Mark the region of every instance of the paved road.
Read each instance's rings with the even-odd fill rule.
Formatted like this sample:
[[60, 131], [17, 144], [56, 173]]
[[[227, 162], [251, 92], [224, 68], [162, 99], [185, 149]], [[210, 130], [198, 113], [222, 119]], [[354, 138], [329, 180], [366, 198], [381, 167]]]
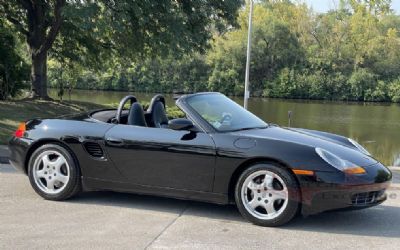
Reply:
[[[362, 249], [397, 249], [400, 245], [400, 189], [389, 191], [390, 199], [381, 206], [365, 210], [349, 212], [331, 212], [305, 218], [297, 218], [293, 223], [281, 228], [264, 228], [252, 225], [241, 218], [234, 206], [222, 206], [137, 195], [113, 193], [109, 192], [87, 193], [67, 202], [55, 202], [45, 201], [35, 194], [24, 175], [16, 173], [9, 165], [0, 165], [0, 249], [16, 249], [63, 248], [86, 249], [91, 248], [156, 249], [160, 248], [193, 249], [251, 249], [255, 248], [270, 249]], [[400, 171], [396, 175], [396, 186], [400, 187]]]

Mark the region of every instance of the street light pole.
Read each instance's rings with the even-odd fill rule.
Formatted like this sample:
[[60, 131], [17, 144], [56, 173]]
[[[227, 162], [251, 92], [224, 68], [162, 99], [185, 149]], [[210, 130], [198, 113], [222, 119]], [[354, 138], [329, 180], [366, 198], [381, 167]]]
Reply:
[[250, 10], [248, 24], [248, 34], [247, 53], [246, 69], [245, 76], [245, 83], [244, 102], [244, 108], [247, 109], [248, 109], [248, 100], [250, 96], [249, 85], [249, 72], [250, 66], [251, 46], [251, 41], [252, 25], [253, 5], [253, 0], [249, 0], [250, 2]]

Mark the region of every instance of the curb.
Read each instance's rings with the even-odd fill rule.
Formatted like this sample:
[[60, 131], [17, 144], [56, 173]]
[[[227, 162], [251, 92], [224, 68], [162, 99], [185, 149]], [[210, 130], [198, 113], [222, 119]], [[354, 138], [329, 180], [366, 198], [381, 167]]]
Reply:
[[0, 164], [8, 164], [9, 162], [9, 157], [10, 153], [7, 146], [4, 145], [0, 145]]
[[392, 167], [387, 167], [392, 171], [400, 171], [400, 166], [390, 166]]

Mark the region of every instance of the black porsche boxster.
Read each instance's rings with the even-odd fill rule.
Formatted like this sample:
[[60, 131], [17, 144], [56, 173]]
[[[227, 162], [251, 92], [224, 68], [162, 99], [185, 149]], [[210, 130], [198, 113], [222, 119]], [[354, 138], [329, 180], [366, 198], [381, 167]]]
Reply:
[[[309, 215], [329, 210], [366, 208], [382, 203], [386, 198], [385, 190], [389, 187], [392, 176], [390, 171], [373, 157], [356, 141], [342, 136], [318, 131], [281, 127], [263, 121], [220, 93], [199, 93], [181, 96], [175, 103], [185, 113], [185, 118], [168, 119], [164, 97], [156, 94], [146, 111], [134, 96], [126, 96], [120, 103], [118, 109], [99, 110], [85, 114], [55, 119], [33, 119], [21, 124], [9, 144], [11, 151], [11, 162], [13, 166], [27, 174], [34, 191], [47, 200], [65, 200], [77, 194], [82, 190], [108, 190], [165, 196], [223, 204], [235, 203], [243, 216], [255, 224], [265, 226], [277, 226], [288, 222], [298, 213]], [[123, 109], [128, 104], [130, 109]]]

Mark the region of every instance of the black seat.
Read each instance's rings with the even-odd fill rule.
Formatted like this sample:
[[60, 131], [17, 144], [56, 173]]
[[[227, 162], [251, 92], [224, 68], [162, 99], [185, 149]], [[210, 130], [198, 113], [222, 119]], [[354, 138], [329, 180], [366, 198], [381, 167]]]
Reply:
[[161, 95], [157, 95], [152, 98], [151, 102], [147, 111], [147, 115], [149, 116], [149, 124], [151, 127], [160, 128], [168, 128], [168, 118], [166, 112], [165, 98]]
[[145, 127], [147, 126], [145, 118], [143, 109], [141, 105], [138, 103], [136, 102], [132, 104], [129, 111], [128, 120], [127, 124], [130, 125], [141, 126]]

